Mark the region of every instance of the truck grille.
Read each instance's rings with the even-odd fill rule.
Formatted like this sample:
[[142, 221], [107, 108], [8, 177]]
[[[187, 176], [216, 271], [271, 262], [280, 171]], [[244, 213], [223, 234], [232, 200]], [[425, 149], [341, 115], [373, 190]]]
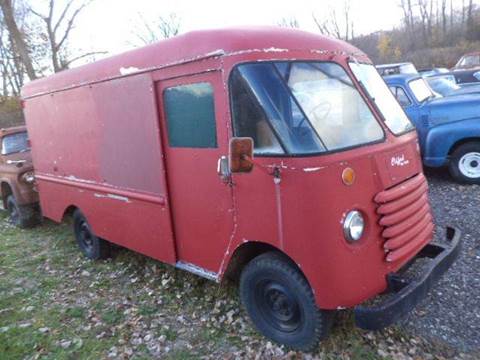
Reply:
[[428, 200], [428, 187], [426, 179], [422, 173], [414, 177], [394, 187], [379, 193], [375, 196], [374, 201], [379, 205], [377, 212], [381, 217], [379, 223], [384, 229], [381, 235], [386, 239], [384, 246], [387, 255], [385, 260], [388, 262], [394, 262], [399, 261], [412, 254], [416, 253], [432, 240], [434, 224], [433, 226], [431, 211]]

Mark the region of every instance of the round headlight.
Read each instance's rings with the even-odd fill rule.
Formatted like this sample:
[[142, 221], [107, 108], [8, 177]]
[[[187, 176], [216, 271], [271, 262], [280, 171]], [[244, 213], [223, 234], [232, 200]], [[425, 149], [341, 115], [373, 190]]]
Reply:
[[345, 218], [343, 225], [344, 235], [347, 241], [352, 242], [358, 241], [362, 236], [364, 231], [365, 223], [364, 219], [360, 211], [354, 210], [349, 212]]
[[21, 178], [25, 183], [30, 184], [34, 183], [35, 179], [34, 173], [30, 171], [29, 171], [25, 173], [24, 173]]

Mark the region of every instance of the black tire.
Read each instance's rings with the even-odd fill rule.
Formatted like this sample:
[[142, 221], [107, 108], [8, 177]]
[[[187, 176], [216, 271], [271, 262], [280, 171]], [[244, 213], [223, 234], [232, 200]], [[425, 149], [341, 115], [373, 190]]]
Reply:
[[480, 184], [480, 143], [472, 142], [461, 145], [456, 149], [453, 152], [450, 157], [449, 166], [449, 171], [452, 177], [458, 182], [468, 184]]
[[41, 215], [36, 207], [32, 205], [28, 205], [20, 206], [16, 201], [14, 195], [9, 195], [7, 198], [7, 210], [9, 214], [10, 222], [17, 227], [22, 228], [30, 228], [36, 225], [40, 222]]
[[106, 241], [96, 236], [93, 232], [85, 217], [80, 210], [77, 209], [73, 214], [73, 225], [75, 237], [78, 244], [83, 254], [88, 258], [94, 260], [104, 259], [109, 257], [110, 253], [110, 244]]
[[311, 351], [317, 346], [319, 341], [327, 337], [331, 328], [334, 312], [319, 310], [316, 305], [312, 290], [306, 279], [293, 264], [280, 254], [273, 252], [268, 252], [257, 257], [247, 264], [241, 275], [240, 282], [240, 294], [242, 302], [253, 323], [260, 332], [268, 338], [291, 349], [305, 351]]

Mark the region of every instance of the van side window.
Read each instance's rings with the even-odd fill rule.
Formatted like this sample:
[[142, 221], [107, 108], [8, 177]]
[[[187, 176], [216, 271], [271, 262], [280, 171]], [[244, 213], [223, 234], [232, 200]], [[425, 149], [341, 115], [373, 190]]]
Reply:
[[231, 89], [234, 130], [235, 136], [244, 137], [251, 137], [254, 142], [254, 150], [255, 154], [284, 154], [284, 151], [274, 133], [270, 124], [267, 120], [265, 113], [250, 90], [248, 86], [239, 75], [238, 71], [234, 71], [232, 78], [232, 84]]
[[217, 148], [216, 126], [214, 104], [214, 95], [212, 86], [207, 82], [175, 86], [165, 89], [163, 96], [164, 101], [169, 143], [170, 147], [205, 148]]
[[397, 87], [391, 86], [393, 87], [390, 87], [391, 92], [393, 93], [395, 97], [402, 107], [410, 106], [411, 104], [411, 102], [408, 97], [403, 88], [397, 86]]

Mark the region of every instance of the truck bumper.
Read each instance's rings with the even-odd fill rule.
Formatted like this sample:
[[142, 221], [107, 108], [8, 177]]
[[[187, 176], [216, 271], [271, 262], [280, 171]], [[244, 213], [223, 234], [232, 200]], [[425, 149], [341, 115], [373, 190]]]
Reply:
[[[358, 327], [369, 330], [378, 330], [390, 325], [408, 313], [424, 298], [435, 283], [446, 271], [453, 263], [459, 254], [461, 246], [460, 238], [461, 236], [460, 231], [451, 227], [447, 227], [446, 232], [446, 244], [431, 243], [425, 246], [407, 266], [398, 273], [392, 273], [387, 276], [388, 287], [386, 293], [388, 297], [386, 301], [378, 305], [370, 306], [359, 306], [355, 307], [355, 322]], [[429, 258], [429, 263], [424, 269], [422, 273], [417, 275], [414, 279], [408, 279], [402, 275], [414, 261], [420, 258]]]

